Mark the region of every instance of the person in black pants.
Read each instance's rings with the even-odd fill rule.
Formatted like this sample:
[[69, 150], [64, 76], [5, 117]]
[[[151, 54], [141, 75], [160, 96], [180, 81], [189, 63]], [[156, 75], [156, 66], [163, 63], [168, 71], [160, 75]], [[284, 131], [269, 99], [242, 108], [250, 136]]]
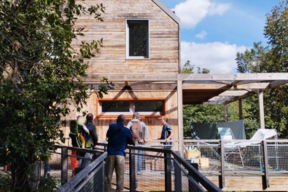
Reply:
[[[93, 115], [94, 114], [90, 113], [86, 116], [86, 122], [85, 124], [89, 131], [89, 134], [85, 132], [84, 135], [85, 141], [85, 145], [86, 149], [94, 149], [98, 141], [98, 137], [96, 129], [96, 127], [93, 123]], [[82, 169], [84, 168], [92, 162], [89, 160], [83, 159], [80, 168]], [[92, 159], [93, 155], [92, 153], [85, 153], [84, 157], [90, 159]]]

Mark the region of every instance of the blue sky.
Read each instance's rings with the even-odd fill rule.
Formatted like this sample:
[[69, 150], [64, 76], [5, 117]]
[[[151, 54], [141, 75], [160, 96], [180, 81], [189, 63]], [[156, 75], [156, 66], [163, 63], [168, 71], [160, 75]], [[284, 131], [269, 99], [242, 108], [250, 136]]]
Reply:
[[237, 52], [242, 52], [252, 47], [254, 42], [258, 42], [260, 41], [266, 44], [266, 40], [263, 34], [263, 32], [266, 20], [266, 14], [269, 13], [274, 6], [278, 5], [279, 0], [161, 0], [165, 5], [174, 10], [181, 20], [181, 43], [182, 65], [189, 59], [193, 65], [207, 68], [211, 70], [211, 73], [232, 73], [236, 72], [236, 64], [235, 60]]

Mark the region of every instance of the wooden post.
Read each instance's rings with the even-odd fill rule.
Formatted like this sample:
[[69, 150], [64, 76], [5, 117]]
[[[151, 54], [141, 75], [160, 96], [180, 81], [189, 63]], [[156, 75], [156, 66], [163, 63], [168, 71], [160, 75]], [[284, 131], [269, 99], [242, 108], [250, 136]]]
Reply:
[[238, 102], [239, 106], [239, 120], [242, 120], [243, 118], [242, 104], [242, 100], [241, 98]]
[[62, 187], [66, 182], [67, 184], [68, 178], [68, 172], [67, 168], [68, 164], [68, 152], [67, 148], [62, 148], [61, 155], [61, 179]]
[[177, 83], [177, 91], [178, 109], [178, 132], [179, 148], [179, 152], [181, 157], [184, 157], [183, 147], [184, 143], [183, 138], [184, 140], [183, 127], [183, 95], [182, 84], [182, 80], [178, 80]]
[[226, 103], [224, 106], [224, 110], [225, 122], [228, 122], [228, 108]]
[[261, 129], [265, 129], [265, 125], [264, 112], [264, 105], [263, 92], [260, 90], [257, 91], [258, 96], [258, 100], [259, 112], [259, 124]]

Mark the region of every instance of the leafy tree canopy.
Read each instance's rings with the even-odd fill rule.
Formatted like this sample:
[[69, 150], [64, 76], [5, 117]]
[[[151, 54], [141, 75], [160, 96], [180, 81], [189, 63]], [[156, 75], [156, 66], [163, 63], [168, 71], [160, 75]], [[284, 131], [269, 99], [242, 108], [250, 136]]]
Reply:
[[[254, 43], [254, 48], [243, 53], [237, 53], [237, 59], [238, 71], [242, 73], [259, 73], [288, 72], [288, 32], [287, 28], [288, 20], [288, 0], [280, 1], [278, 6], [273, 7], [272, 11], [267, 15], [266, 24], [264, 31], [264, 34], [268, 41], [268, 46], [264, 47], [259, 43]], [[276, 128], [281, 138], [288, 138], [288, 122], [287, 118], [288, 112], [288, 85], [283, 85], [283, 86], [266, 91], [264, 95], [265, 111], [265, 128]], [[258, 102], [256, 96], [246, 100], [253, 106], [247, 111], [250, 115], [250, 117], [258, 121], [259, 119], [257, 107], [253, 102]]]
[[[79, 49], [72, 49], [72, 41], [76, 40], [77, 36], [83, 36], [83, 28], [76, 28], [75, 24], [78, 16], [85, 14], [94, 16], [96, 22], [102, 22], [101, 14], [105, 9], [102, 4], [87, 7], [77, 4], [75, 0], [9, 0], [0, 2], [0, 126], [0, 147], [4, 147], [0, 154], [0, 165], [12, 164], [12, 177], [13, 183], [9, 185], [12, 191], [34, 191], [32, 174], [34, 163], [40, 159], [44, 161], [48, 159], [47, 149], [53, 149], [55, 139], [64, 141], [63, 134], [61, 130], [61, 117], [69, 114], [69, 103], [73, 101], [79, 112], [88, 97], [86, 92], [89, 87], [83, 83], [88, 67], [88, 60], [95, 55], [103, 43], [101, 39], [88, 42], [82, 42]], [[103, 85], [98, 93], [100, 97], [111, 87], [107, 79], [103, 79]]]

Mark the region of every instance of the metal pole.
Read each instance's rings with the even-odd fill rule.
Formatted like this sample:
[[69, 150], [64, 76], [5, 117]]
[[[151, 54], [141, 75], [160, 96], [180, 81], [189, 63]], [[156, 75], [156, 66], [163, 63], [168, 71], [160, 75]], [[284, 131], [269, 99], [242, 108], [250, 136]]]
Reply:
[[175, 187], [175, 192], [182, 192], [182, 174], [180, 166], [182, 166], [177, 162], [178, 161], [174, 159], [174, 164], [175, 180], [174, 179]]
[[165, 173], [165, 192], [171, 192], [172, 190], [171, 183], [172, 185], [171, 172], [171, 153], [164, 152], [166, 153], [164, 153], [164, 157]]
[[67, 148], [62, 148], [61, 153], [61, 181], [62, 185], [66, 183], [68, 180], [68, 172], [67, 168], [68, 164], [68, 152]]
[[270, 187], [269, 180], [268, 160], [268, 156], [267, 145], [266, 141], [262, 141], [263, 158], [264, 168], [264, 176], [262, 176], [262, 182], [263, 190], [265, 190]]
[[136, 191], [137, 185], [136, 176], [136, 172], [135, 165], [136, 167], [135, 159], [135, 155], [131, 154], [135, 152], [133, 151], [135, 150], [129, 149], [129, 170], [130, 186], [130, 192], [132, 192]]
[[224, 165], [225, 159], [224, 142], [222, 141], [220, 141], [221, 157], [221, 172], [220, 170], [221, 175], [219, 175], [219, 188], [223, 189], [225, 186], [225, 172], [224, 174], [225, 169]]

